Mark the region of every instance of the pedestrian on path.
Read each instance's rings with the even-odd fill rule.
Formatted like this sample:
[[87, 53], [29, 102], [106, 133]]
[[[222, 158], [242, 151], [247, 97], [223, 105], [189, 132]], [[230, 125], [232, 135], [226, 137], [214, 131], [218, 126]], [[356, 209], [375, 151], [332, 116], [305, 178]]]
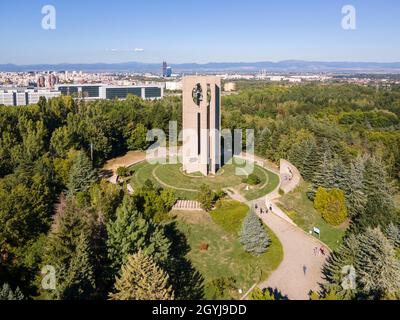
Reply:
[[305, 265], [303, 265], [303, 272], [306, 277], [307, 270], [307, 266]]

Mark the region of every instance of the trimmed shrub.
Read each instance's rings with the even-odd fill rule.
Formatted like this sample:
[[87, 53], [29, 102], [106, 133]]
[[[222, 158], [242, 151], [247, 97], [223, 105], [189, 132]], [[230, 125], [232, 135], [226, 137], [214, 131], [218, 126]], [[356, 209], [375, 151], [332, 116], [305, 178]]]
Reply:
[[332, 225], [339, 225], [345, 221], [348, 216], [348, 213], [345, 200], [345, 195], [343, 191], [335, 188], [330, 191], [322, 187], [319, 187], [316, 194], [314, 201], [314, 205], [315, 209], [319, 212], [325, 221]]

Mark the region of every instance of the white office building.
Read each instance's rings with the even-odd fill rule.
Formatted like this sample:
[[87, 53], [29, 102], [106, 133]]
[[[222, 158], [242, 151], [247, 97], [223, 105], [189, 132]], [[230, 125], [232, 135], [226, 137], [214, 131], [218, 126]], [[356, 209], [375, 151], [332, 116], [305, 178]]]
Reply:
[[32, 104], [35, 104], [39, 102], [40, 97], [45, 97], [43, 98], [50, 99], [56, 97], [60, 97], [61, 93], [57, 91], [47, 89], [25, 88], [4, 87], [0, 89], [0, 105], [13, 106], [24, 106]]
[[181, 91], [183, 87], [183, 85], [182, 81], [169, 81], [165, 83], [165, 86], [166, 90], [175, 91]]
[[83, 98], [86, 100], [111, 99], [126, 99], [129, 94], [148, 100], [162, 99], [164, 92], [164, 87], [161, 85], [146, 85], [124, 86], [117, 86], [101, 84], [61, 84], [54, 87], [63, 95], [69, 95], [75, 97]]

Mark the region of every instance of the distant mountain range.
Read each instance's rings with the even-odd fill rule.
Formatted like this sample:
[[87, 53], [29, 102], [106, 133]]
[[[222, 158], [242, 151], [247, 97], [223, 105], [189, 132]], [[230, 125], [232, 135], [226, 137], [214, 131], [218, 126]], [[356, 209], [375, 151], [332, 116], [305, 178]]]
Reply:
[[[325, 62], [294, 60], [288, 60], [277, 62], [222, 62], [214, 62], [203, 64], [192, 63], [174, 64], [170, 64], [174, 72], [181, 73], [190, 73], [201, 72], [205, 73], [222, 72], [229, 72], [252, 73], [265, 69], [269, 72], [321, 72], [344, 73], [379, 73], [383, 72], [392, 73], [400, 73], [400, 62], [387, 63], [371, 62]], [[104, 72], [144, 72], [161, 73], [161, 63], [150, 63], [128, 62], [111, 64], [103, 63], [81, 64], [49, 64], [27, 65], [0, 64], [0, 71], [7, 72], [51, 71], [71, 71]]]

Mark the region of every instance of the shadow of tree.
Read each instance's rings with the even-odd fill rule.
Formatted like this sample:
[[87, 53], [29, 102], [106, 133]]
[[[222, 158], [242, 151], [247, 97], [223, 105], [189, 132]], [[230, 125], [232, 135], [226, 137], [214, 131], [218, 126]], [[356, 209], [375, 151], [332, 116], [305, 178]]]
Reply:
[[204, 299], [204, 279], [200, 272], [195, 269], [190, 260], [188, 260], [186, 256], [190, 250], [186, 237], [177, 227], [175, 221], [170, 223], [165, 226], [165, 233], [171, 242], [170, 258], [165, 268], [169, 275], [171, 284], [173, 286], [175, 293], [175, 298], [178, 300], [199, 300]]
[[107, 179], [113, 176], [113, 174], [114, 174], [112, 170], [101, 170], [99, 173], [100, 178], [105, 179]]
[[266, 289], [273, 297], [274, 295], [275, 300], [289, 300], [288, 296], [283, 294], [283, 293], [276, 288], [272, 288], [270, 287]]

